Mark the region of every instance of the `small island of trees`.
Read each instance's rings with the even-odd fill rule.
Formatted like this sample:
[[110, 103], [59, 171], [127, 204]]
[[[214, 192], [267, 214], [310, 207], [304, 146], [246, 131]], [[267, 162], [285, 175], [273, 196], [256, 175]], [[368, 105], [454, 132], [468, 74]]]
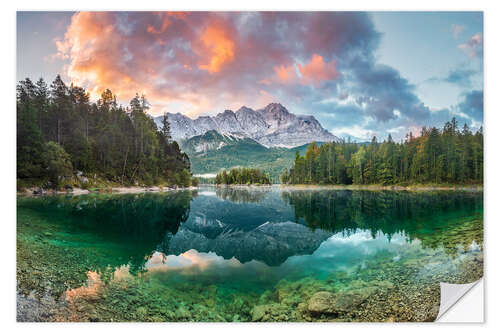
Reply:
[[255, 184], [266, 185], [270, 185], [271, 183], [270, 177], [268, 173], [264, 173], [261, 169], [247, 168], [233, 168], [228, 172], [225, 170], [217, 174], [214, 181], [215, 185], [231, 185], [235, 184], [248, 185]]

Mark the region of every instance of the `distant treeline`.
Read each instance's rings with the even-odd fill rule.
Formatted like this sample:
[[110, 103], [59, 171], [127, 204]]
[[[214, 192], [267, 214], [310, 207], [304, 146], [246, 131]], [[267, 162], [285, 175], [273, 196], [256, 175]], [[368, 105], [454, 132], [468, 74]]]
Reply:
[[422, 128], [420, 137], [414, 137], [410, 131], [403, 143], [395, 143], [390, 135], [383, 143], [378, 143], [375, 136], [369, 144], [359, 144], [346, 142], [338, 143], [326, 143], [320, 146], [313, 142], [302, 157], [297, 151], [293, 168], [284, 171], [281, 177], [281, 182], [291, 184], [388, 184], [423, 183], [477, 184], [483, 182], [483, 136], [482, 127], [473, 134], [466, 123], [460, 131], [455, 118], [445, 124], [442, 130], [434, 127], [430, 129]]
[[109, 89], [105, 90], [97, 102], [90, 102], [88, 92], [83, 88], [73, 85], [67, 86], [58, 75], [49, 88], [42, 78], [35, 83], [28, 78], [17, 84], [17, 179], [28, 181], [48, 181], [52, 186], [57, 186], [61, 179], [71, 177], [77, 170], [89, 175], [96, 175], [104, 179], [125, 184], [158, 184], [164, 182], [186, 186], [191, 184], [190, 163], [187, 155], [181, 152], [177, 143], [171, 139], [170, 128], [166, 114], [163, 120], [164, 125], [160, 132], [154, 121], [146, 112], [150, 106], [144, 96], [136, 95], [126, 107], [117, 104], [116, 97]]
[[270, 175], [266, 173], [259, 169], [247, 168], [234, 168], [229, 171], [229, 173], [225, 170], [221, 172], [216, 175], [214, 183], [217, 184], [224, 184], [228, 185], [233, 184], [271, 184]]

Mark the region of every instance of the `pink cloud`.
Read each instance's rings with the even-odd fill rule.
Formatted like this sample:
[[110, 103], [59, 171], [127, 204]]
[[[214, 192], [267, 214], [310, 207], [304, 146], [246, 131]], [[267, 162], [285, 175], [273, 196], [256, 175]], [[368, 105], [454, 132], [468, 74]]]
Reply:
[[465, 43], [459, 45], [458, 47], [469, 55], [471, 58], [482, 57], [483, 53], [483, 37], [481, 33], [478, 33], [473, 36]]
[[324, 81], [331, 80], [335, 80], [339, 78], [340, 74], [336, 68], [336, 61], [334, 60], [328, 63], [323, 60], [323, 57], [317, 54], [313, 54], [310, 62], [302, 66], [303, 65], [298, 64], [299, 70], [302, 76], [302, 80], [307, 84], [311, 83], [317, 86]]
[[280, 65], [273, 68], [276, 75], [278, 81], [282, 83], [292, 83], [296, 82], [297, 78], [298, 78], [296, 74], [294, 65], [284, 66], [286, 65]]
[[452, 23], [451, 30], [453, 35], [455, 39], [457, 39], [461, 33], [465, 30], [466, 26], [465, 25], [453, 24]]

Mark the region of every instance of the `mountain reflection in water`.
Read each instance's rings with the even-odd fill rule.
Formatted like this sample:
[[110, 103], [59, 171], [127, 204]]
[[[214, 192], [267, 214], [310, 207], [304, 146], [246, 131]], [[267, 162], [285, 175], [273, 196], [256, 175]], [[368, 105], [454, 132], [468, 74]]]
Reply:
[[[78, 196], [48, 196], [36, 198], [18, 198], [18, 293], [27, 295], [34, 291], [41, 295], [49, 291], [56, 298], [64, 292], [68, 301], [97, 292], [96, 286], [133, 277], [156, 280], [161, 286], [183, 284], [226, 287], [244, 294], [262, 293], [286, 281], [300, 281], [304, 279], [331, 279], [332, 274], [350, 273], [352, 282], [367, 267], [385, 265], [386, 274], [397, 274], [399, 262], [412, 268], [404, 272], [419, 280], [445, 279], [461, 270], [460, 261], [463, 253], [481, 253], [483, 240], [482, 215], [483, 207], [482, 192], [429, 192], [318, 190], [288, 190], [277, 187], [245, 188], [208, 187], [195, 191], [179, 191], [163, 193], [82, 195]], [[31, 273], [36, 265], [46, 267], [41, 275]]]

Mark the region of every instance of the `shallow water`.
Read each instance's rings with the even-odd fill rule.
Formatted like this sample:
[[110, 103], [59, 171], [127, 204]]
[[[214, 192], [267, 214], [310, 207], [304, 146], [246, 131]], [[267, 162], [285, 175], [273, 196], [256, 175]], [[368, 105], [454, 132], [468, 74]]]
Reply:
[[475, 281], [482, 276], [483, 208], [482, 192], [423, 192], [323, 190], [283, 190], [278, 187], [250, 189], [204, 187], [197, 191], [181, 191], [165, 193], [29, 197], [19, 197], [17, 201], [17, 245], [18, 321], [318, 321], [433, 321], [439, 309], [439, 282], [464, 283]]

